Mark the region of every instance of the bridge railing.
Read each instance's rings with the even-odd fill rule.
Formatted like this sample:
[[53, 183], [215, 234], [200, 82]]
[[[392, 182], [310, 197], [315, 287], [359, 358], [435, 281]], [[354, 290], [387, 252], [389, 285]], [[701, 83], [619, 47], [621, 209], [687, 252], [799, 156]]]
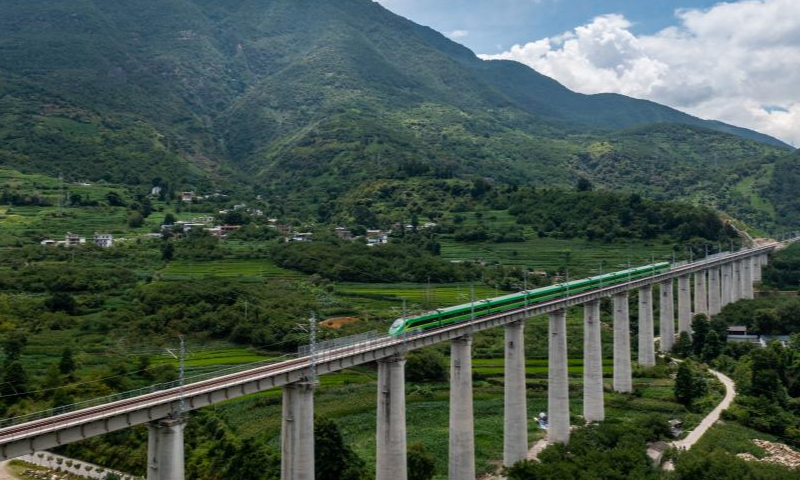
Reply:
[[318, 342], [314, 345], [301, 345], [298, 349], [298, 357], [310, 356], [314, 350], [315, 355], [323, 354], [324, 352], [351, 346], [385, 337], [374, 330], [364, 333]]
[[[141, 388], [79, 402], [64, 406], [0, 420], [0, 434], [2, 434], [2, 429], [21, 424], [52, 417], [80, 410], [104, 405], [157, 392], [181, 387], [181, 379], [172, 381], [156, 384]], [[242, 364], [224, 368], [210, 372], [185, 377], [183, 381], [184, 386], [212, 379], [219, 377], [281, 362], [295, 355], [286, 355], [279, 357], [252, 363]]]

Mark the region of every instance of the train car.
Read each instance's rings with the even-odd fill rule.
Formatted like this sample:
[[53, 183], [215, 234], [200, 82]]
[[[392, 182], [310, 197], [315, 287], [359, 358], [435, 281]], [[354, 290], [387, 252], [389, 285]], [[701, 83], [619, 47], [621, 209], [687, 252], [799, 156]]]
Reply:
[[569, 282], [477, 301], [465, 304], [434, 310], [415, 317], [397, 319], [391, 326], [389, 330], [389, 335], [396, 336], [406, 333], [431, 329], [462, 322], [558, 298], [562, 298], [589, 290], [603, 287], [665, 272], [670, 269], [670, 264], [666, 262], [654, 264]]

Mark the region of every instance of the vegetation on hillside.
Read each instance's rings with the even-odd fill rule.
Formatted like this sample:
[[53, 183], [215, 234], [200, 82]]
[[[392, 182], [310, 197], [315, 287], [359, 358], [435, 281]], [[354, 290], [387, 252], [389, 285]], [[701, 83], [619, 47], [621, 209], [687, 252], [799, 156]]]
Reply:
[[581, 96], [521, 65], [510, 62], [486, 62], [438, 33], [391, 14], [378, 4], [366, 0], [326, 1], [220, 2], [169, 0], [158, 8], [91, 1], [72, 6], [68, 23], [62, 1], [34, 0], [8, 8], [0, 24], [0, 112], [0, 164], [30, 173], [63, 174], [67, 180], [122, 183], [141, 188], [168, 186], [172, 191], [224, 189], [259, 194], [287, 211], [309, 215], [373, 180], [487, 178], [506, 184], [569, 185], [582, 176], [592, 176], [600, 186], [669, 198], [700, 199], [767, 227], [787, 222], [796, 208], [789, 206], [774, 212], [759, 202], [769, 195], [758, 190], [752, 198], [733, 187], [783, 156], [789, 149], [775, 139], [753, 132], [695, 118], [663, 106], [615, 95]]

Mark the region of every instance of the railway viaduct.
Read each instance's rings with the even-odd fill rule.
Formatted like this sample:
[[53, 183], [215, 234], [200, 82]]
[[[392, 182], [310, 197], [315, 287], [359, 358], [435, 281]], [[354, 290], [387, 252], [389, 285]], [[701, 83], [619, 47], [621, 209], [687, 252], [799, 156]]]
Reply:
[[[183, 433], [187, 418], [181, 412], [273, 388], [283, 388], [282, 432], [282, 480], [314, 480], [313, 400], [317, 376], [372, 361], [378, 364], [376, 479], [381, 480], [403, 480], [407, 479], [404, 353], [441, 342], [451, 342], [449, 450], [449, 478], [453, 480], [474, 480], [475, 474], [471, 354], [472, 334], [499, 326], [505, 328], [504, 465], [509, 466], [525, 458], [528, 450], [525, 379], [524, 326], [529, 317], [549, 315], [548, 441], [566, 443], [570, 436], [566, 325], [566, 309], [577, 305], [584, 308], [584, 351], [583, 418], [588, 422], [604, 420], [604, 410], [600, 323], [600, 299], [613, 298], [613, 390], [620, 392], [632, 392], [629, 293], [638, 290], [639, 327], [638, 336], [638, 364], [645, 366], [655, 365], [653, 291], [656, 286], [660, 305], [660, 350], [671, 351], [677, 333], [690, 332], [692, 313], [718, 314], [724, 305], [753, 296], [753, 282], [758, 281], [769, 254], [781, 244], [773, 243], [750, 249], [716, 255], [694, 263], [673, 265], [670, 271], [436, 329], [402, 337], [381, 337], [346, 346], [321, 350], [302, 357], [166, 389], [65, 412], [48, 412], [0, 422], [0, 461], [141, 424], [149, 425], [148, 480], [184, 480]], [[677, 313], [674, 308], [677, 282]]]

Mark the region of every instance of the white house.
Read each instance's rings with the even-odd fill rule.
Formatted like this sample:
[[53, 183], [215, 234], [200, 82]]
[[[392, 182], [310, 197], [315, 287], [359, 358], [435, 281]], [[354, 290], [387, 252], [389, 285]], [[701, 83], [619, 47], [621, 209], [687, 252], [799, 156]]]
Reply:
[[108, 248], [112, 247], [114, 242], [112, 234], [102, 234], [95, 232], [93, 240], [95, 246], [103, 248]]

